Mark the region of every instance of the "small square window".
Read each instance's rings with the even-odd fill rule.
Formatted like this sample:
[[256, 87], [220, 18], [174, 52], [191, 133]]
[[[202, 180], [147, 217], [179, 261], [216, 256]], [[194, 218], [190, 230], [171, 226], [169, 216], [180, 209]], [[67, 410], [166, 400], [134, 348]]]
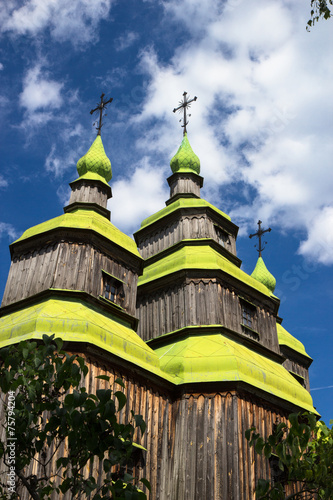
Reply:
[[229, 239], [229, 235], [223, 229], [216, 225], [214, 225], [215, 232], [217, 237], [217, 240], [220, 245], [224, 247], [230, 243]]
[[251, 307], [246, 306], [248, 305], [242, 304], [242, 321], [243, 325], [247, 326], [250, 328], [254, 327], [253, 326], [254, 309]]
[[244, 333], [254, 339], [259, 341], [259, 333], [255, 330], [257, 330], [257, 309], [255, 305], [245, 299], [241, 298], [240, 297], [241, 315], [241, 325]]
[[105, 285], [104, 293], [104, 297], [112, 301], [112, 302], [116, 302], [117, 291], [116, 287], [108, 282], [106, 282]]
[[103, 270], [102, 271], [102, 284], [101, 288], [102, 292], [101, 296], [112, 302], [121, 306], [124, 298], [124, 282], [114, 276]]

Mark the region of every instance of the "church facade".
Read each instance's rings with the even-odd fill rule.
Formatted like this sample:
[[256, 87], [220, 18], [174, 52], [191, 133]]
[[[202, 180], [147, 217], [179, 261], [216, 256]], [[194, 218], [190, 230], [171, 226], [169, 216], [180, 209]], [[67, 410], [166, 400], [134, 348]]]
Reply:
[[312, 361], [301, 343], [285, 330], [279, 315], [279, 299], [274, 295], [275, 279], [268, 271], [261, 255], [251, 276], [244, 272], [236, 252], [237, 227], [225, 213], [201, 198], [200, 160], [192, 151], [186, 132], [180, 147], [171, 161], [170, 196], [164, 208], [144, 220], [132, 240], [111, 223], [107, 203], [111, 195], [111, 164], [105, 153], [100, 134], [77, 166], [79, 177], [71, 183], [72, 194], [63, 214], [29, 229], [10, 246], [12, 261], [0, 312], [0, 347], [28, 339], [41, 339], [44, 334], [54, 334], [64, 339], [66, 351], [83, 355], [90, 369], [85, 384], [88, 392], [92, 392], [103, 384], [96, 376], [105, 374], [123, 379], [128, 403], [120, 418], [128, 419], [131, 411], [142, 414], [148, 429], [139, 443], [145, 448], [143, 469], [136, 471], [151, 482], [150, 500], [247, 500], [253, 498], [257, 479], [272, 475], [269, 462], [249, 448], [244, 431], [254, 425], [262, 435], [269, 435], [277, 422], [284, 421], [290, 412], [301, 410], [314, 411], [309, 389], [308, 369]]

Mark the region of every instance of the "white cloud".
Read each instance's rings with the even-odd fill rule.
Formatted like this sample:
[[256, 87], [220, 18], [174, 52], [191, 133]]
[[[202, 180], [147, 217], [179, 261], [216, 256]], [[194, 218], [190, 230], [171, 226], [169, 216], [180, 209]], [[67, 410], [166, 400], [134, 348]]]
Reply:
[[61, 91], [63, 87], [63, 84], [48, 78], [48, 72], [42, 72], [41, 66], [38, 64], [29, 70], [28, 71], [23, 82], [23, 90], [19, 97], [21, 106], [26, 108], [31, 113], [40, 110], [56, 109], [61, 107], [63, 100], [61, 95]]
[[0, 71], [4, 69], [4, 66], [1, 62], [0, 65]]
[[100, 21], [107, 18], [112, 4], [112, 0], [73, 0], [69, 2], [68, 0], [26, 0], [22, 6], [21, 0], [14, 0], [7, 2], [3, 2], [0, 11], [2, 21], [0, 29], [4, 32], [11, 32], [18, 35], [28, 35], [35, 36], [42, 31], [48, 29], [55, 40], [62, 41], [70, 41], [75, 45], [86, 42], [91, 42], [97, 38], [97, 28]]
[[165, 179], [165, 171], [150, 164], [148, 158], [144, 158], [133, 170], [130, 179], [122, 179], [112, 182], [112, 189], [114, 197], [108, 202], [108, 207], [111, 211], [111, 220], [117, 227], [121, 227], [123, 231], [129, 234], [138, 229], [143, 219], [163, 208], [160, 201], [170, 198]]
[[[66, 146], [62, 143], [63, 151], [60, 153], [58, 152], [55, 145], [52, 145], [51, 150], [47, 157], [45, 161], [45, 167], [46, 171], [52, 173], [56, 177], [60, 177], [64, 172], [70, 168], [73, 170], [73, 175], [75, 175], [75, 166], [77, 162], [82, 155], [76, 150], [78, 149], [73, 149], [72, 144]], [[62, 194], [60, 197], [61, 201], [63, 200]]]
[[121, 51], [126, 49], [133, 45], [134, 42], [138, 40], [138, 34], [132, 31], [130, 31], [122, 35], [117, 39], [115, 41], [116, 49], [117, 51]]
[[[166, 64], [161, 62], [153, 48], [147, 48], [141, 56], [141, 69], [149, 78], [146, 99], [141, 113], [135, 117], [134, 123], [159, 124], [139, 143], [151, 155], [169, 155], [180, 141], [177, 119], [170, 113], [184, 89], [199, 98], [192, 108], [192, 117], [188, 128], [191, 145], [200, 159], [206, 188], [202, 195], [215, 201], [218, 193], [220, 208], [231, 211], [236, 223], [251, 224], [259, 217], [279, 228], [295, 228], [307, 231], [308, 239], [300, 246], [300, 252], [326, 263], [333, 263], [333, 257], [327, 250], [321, 258], [316, 251], [316, 235], [322, 232], [322, 221], [330, 222], [333, 184], [331, 160], [333, 156], [331, 87], [333, 67], [327, 64], [327, 52], [321, 48], [328, 46], [331, 26], [323, 22], [319, 29], [308, 33], [305, 29], [308, 13], [300, 0], [292, 3], [278, 0], [229, 0], [227, 4], [210, 0], [204, 4], [198, 0], [186, 0], [180, 3], [175, 0], [165, 0], [166, 17], [187, 25], [188, 33], [186, 42], [178, 47], [172, 59]], [[244, 199], [221, 196], [220, 192], [228, 194], [227, 184], [239, 182], [243, 185]], [[333, 238], [333, 224], [326, 224], [326, 241], [331, 242]], [[248, 199], [248, 192], [255, 193], [252, 200]], [[315, 212], [317, 224], [312, 219]]]
[[10, 240], [14, 240], [18, 238], [19, 234], [16, 230], [13, 225], [8, 223], [0, 222], [0, 239], [7, 236]]
[[303, 254], [304, 256], [312, 258], [316, 255], [316, 260], [324, 264], [333, 264], [333, 234], [332, 230], [333, 224], [333, 205], [322, 208], [316, 215], [312, 217], [311, 223], [309, 228], [307, 240], [302, 242], [299, 249], [299, 253]]
[[8, 186], [8, 182], [0, 173], [0, 188], [6, 188]]

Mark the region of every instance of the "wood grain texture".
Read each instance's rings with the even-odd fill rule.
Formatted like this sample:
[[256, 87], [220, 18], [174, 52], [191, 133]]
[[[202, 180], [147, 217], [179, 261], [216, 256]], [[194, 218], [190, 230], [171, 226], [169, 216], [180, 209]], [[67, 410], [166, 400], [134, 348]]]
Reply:
[[18, 301], [50, 288], [54, 288], [84, 291], [96, 297], [102, 294], [102, 269], [124, 282], [124, 298], [121, 305], [131, 316], [136, 314], [136, 299], [137, 277], [136, 271], [125, 265], [114, 256], [110, 256], [93, 245], [85, 243], [67, 240], [58, 242], [33, 250], [13, 259], [4, 294], [2, 306]]

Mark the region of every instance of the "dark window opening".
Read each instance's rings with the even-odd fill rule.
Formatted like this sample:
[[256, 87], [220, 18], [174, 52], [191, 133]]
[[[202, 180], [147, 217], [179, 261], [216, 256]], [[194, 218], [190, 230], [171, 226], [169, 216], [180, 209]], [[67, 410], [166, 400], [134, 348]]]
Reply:
[[305, 378], [302, 376], [290, 370], [289, 369], [290, 374], [304, 387], [306, 386], [305, 382]]
[[259, 341], [259, 334], [257, 331], [257, 307], [253, 304], [245, 299], [240, 298], [241, 312], [241, 325], [244, 333], [255, 340]]
[[243, 325], [247, 326], [252, 329], [253, 325], [254, 309], [247, 306], [248, 305], [242, 304], [242, 321]]
[[218, 243], [222, 246], [225, 247], [230, 244], [229, 235], [223, 229], [218, 226], [214, 225], [215, 231], [217, 238]]
[[124, 282], [121, 280], [103, 270], [102, 271], [102, 287], [101, 285], [102, 293], [102, 297], [120, 306], [122, 306], [124, 299]]

